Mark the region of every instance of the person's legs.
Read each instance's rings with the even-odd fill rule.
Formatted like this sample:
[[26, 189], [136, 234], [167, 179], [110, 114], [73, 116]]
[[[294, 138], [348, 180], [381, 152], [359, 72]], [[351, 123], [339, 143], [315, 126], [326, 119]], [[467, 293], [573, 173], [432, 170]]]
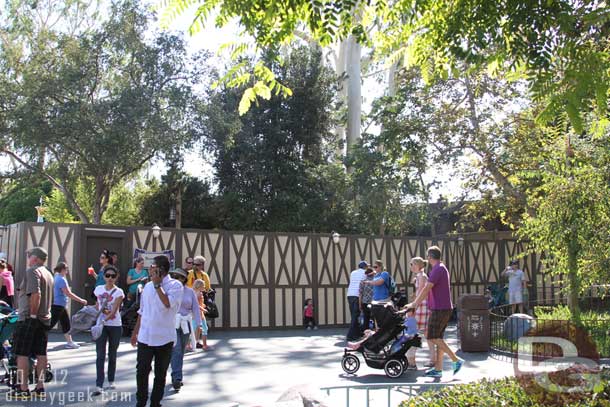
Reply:
[[347, 296], [351, 317], [350, 327], [347, 336], [347, 340], [353, 340], [357, 339], [361, 336], [360, 333], [360, 329], [358, 325], [359, 309], [359, 300], [357, 296]]
[[137, 407], [145, 407], [148, 400], [148, 382], [151, 369], [152, 360], [154, 356], [154, 349], [143, 343], [139, 342], [137, 349], [137, 359], [136, 372], [137, 390], [136, 395]]
[[406, 354], [407, 361], [409, 366], [411, 366], [415, 367], [416, 365], [416, 357], [417, 347], [413, 346], [409, 348]]
[[29, 357], [25, 356], [17, 356], [17, 383], [22, 391], [28, 391], [29, 364]]
[[61, 311], [66, 308], [58, 305], [52, 305], [51, 310], [51, 317], [50, 328], [52, 329], [56, 325], [60, 318]]
[[44, 389], [45, 371], [48, 363], [48, 359], [47, 355], [36, 355], [36, 389]]
[[171, 359], [171, 366], [172, 370], [171, 375], [172, 383], [175, 388], [176, 382], [181, 382], [183, 378], [182, 370], [183, 368], [183, 362], [187, 341], [188, 343], [190, 334], [183, 334], [182, 329], [177, 329], [177, 341], [175, 345], [172, 350]]
[[104, 329], [108, 329], [109, 346], [108, 355], [108, 380], [110, 385], [114, 384], [115, 379], [117, 352], [120, 342], [122, 331], [122, 327], [118, 326], [113, 326], [111, 327], [104, 327]]
[[47, 352], [48, 334], [49, 326], [45, 326], [41, 321], [37, 321], [36, 328], [33, 333], [34, 337], [32, 352], [36, 357], [36, 379], [35, 377], [36, 384], [35, 388], [40, 391], [44, 391], [44, 387], [45, 371], [48, 363]]
[[363, 329], [366, 330], [366, 329], [370, 329], [371, 313], [371, 309], [367, 306], [370, 304], [363, 304], [364, 325]]
[[170, 363], [172, 352], [173, 342], [168, 342], [170, 343], [160, 346], [154, 347], [154, 382], [151, 394], [151, 398], [150, 407], [159, 407], [164, 394], [164, 389], [166, 382], [166, 374]]
[[432, 366], [436, 366], [436, 360], [437, 348], [434, 342], [427, 338], [426, 337], [426, 341], [429, 351], [429, 357], [430, 359], [428, 364]]
[[100, 336], [96, 341], [96, 386], [98, 390], [103, 387], [104, 379], [104, 368], [106, 357], [108, 337], [108, 327], [104, 325], [102, 332]]
[[25, 321], [19, 321], [13, 335], [13, 351], [16, 356], [17, 364], [16, 380], [17, 388], [22, 391], [28, 392], [29, 374], [29, 357], [34, 349], [33, 346], [35, 330], [34, 329], [33, 320], [28, 319]]
[[202, 319], [201, 329], [201, 333], [202, 345], [203, 350], [208, 350], [207, 339], [209, 329], [206, 318]]

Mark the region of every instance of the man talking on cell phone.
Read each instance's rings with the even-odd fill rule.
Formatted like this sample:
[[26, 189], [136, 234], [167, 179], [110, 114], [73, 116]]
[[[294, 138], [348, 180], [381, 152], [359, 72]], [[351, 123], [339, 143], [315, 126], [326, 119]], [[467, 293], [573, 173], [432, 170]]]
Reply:
[[170, 266], [169, 260], [164, 256], [156, 256], [150, 267], [150, 282], [146, 284], [141, 296], [140, 307], [138, 311], [139, 316], [131, 338], [131, 344], [138, 347], [136, 373], [137, 378], [136, 407], [145, 407], [148, 400], [148, 381], [153, 359], [155, 360], [154, 381], [150, 399], [150, 407], [159, 407], [163, 397], [167, 371], [170, 363], [173, 346], [177, 339], [175, 325], [176, 314], [182, 301], [183, 287], [181, 283], [169, 276]]

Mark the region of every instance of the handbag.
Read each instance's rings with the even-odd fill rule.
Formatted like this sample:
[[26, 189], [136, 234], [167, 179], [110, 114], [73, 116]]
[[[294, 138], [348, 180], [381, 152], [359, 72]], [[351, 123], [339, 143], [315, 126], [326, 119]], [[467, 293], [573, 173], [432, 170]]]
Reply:
[[[100, 307], [100, 309], [98, 312], [96, 320], [97, 321], [95, 325], [91, 327], [91, 335], [93, 340], [96, 341], [101, 335], [103, 331], [104, 323], [104, 318], [102, 318], [102, 312], [105, 307], [107, 303], [107, 298]], [[112, 296], [116, 290], [117, 288], [116, 287], [110, 292], [110, 296]]]
[[214, 302], [210, 302], [206, 304], [206, 308], [207, 312], [205, 314], [206, 319], [214, 319], [219, 317], [219, 311], [217, 306]]

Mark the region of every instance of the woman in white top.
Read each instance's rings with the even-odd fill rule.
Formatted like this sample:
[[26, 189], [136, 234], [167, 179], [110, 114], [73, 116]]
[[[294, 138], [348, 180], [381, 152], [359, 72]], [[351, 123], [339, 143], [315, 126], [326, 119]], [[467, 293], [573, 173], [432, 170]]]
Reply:
[[122, 324], [120, 312], [120, 306], [124, 298], [124, 291], [115, 285], [118, 278], [118, 271], [114, 266], [109, 265], [103, 269], [105, 284], [95, 287], [94, 294], [97, 300], [97, 308], [102, 310], [100, 317], [104, 322], [102, 333], [96, 341], [96, 352], [97, 356], [96, 363], [96, 384], [97, 390], [91, 394], [95, 395], [99, 395], [103, 392], [104, 374], [104, 367], [106, 356], [106, 345], [108, 341], [108, 375], [109, 389], [113, 389], [116, 367], [117, 350], [119, 345], [122, 332]]

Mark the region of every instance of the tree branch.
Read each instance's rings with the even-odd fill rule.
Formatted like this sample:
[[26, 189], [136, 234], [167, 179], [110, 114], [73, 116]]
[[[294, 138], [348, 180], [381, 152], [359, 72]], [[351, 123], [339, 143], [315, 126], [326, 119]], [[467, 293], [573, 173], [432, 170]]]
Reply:
[[36, 166], [32, 166], [26, 162], [14, 152], [3, 147], [0, 151], [0, 153], [4, 153], [8, 155], [25, 167], [30, 170], [37, 173], [41, 174], [51, 182], [55, 188], [62, 192], [70, 204], [76, 212], [82, 222], [86, 224], [90, 223], [89, 219], [82, 209], [78, 204], [75, 199], [73, 195], [68, 189], [67, 187], [45, 171]]

